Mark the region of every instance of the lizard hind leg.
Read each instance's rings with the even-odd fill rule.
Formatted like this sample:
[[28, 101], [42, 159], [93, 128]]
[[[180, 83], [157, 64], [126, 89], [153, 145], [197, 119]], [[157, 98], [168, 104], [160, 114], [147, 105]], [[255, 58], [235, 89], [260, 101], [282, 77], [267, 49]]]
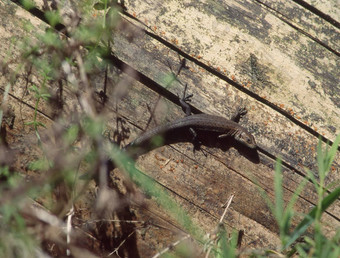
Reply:
[[192, 143], [193, 143], [193, 153], [195, 154], [196, 151], [201, 151], [206, 158], [207, 156], [206, 150], [205, 152], [204, 149], [201, 148], [202, 144], [197, 138], [195, 139], [194, 139]]
[[194, 154], [196, 150], [200, 150], [202, 151], [201, 147], [202, 143], [203, 142], [199, 141], [196, 131], [192, 128], [189, 128], [189, 131], [192, 137], [191, 141], [193, 145], [193, 152]]
[[193, 94], [186, 95], [187, 85], [186, 83], [184, 88], [183, 95], [180, 99], [179, 97], [179, 101], [183, 111], [185, 112], [186, 116], [190, 116], [191, 114], [191, 108], [189, 104], [187, 103], [191, 102], [191, 98], [193, 97]]

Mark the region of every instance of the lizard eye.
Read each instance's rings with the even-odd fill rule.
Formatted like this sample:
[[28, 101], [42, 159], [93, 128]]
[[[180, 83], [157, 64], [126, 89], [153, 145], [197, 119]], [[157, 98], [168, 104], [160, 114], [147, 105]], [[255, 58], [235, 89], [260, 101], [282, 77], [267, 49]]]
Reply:
[[251, 141], [249, 137], [244, 133], [242, 135], [242, 139], [247, 143], [249, 143]]
[[242, 136], [243, 141], [250, 147], [253, 147], [254, 145], [255, 140], [250, 136], [249, 135], [244, 133]]
[[236, 135], [235, 134], [235, 139], [248, 146], [248, 147], [253, 148], [256, 146], [254, 138], [252, 136], [245, 132], [241, 132], [240, 134]]

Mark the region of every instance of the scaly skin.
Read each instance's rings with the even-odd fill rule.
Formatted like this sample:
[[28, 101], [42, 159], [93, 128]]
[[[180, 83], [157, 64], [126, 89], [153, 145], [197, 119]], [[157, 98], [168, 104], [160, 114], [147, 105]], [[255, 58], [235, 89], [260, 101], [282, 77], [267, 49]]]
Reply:
[[255, 138], [243, 127], [234, 121], [218, 116], [206, 114], [197, 114], [193, 115], [190, 115], [152, 129], [144, 133], [124, 148], [127, 152], [133, 156], [138, 156], [148, 151], [166, 144], [166, 140], [181, 134], [187, 135], [177, 142], [190, 141], [195, 142], [198, 136], [205, 134], [213, 133], [217, 134], [217, 139], [225, 137], [234, 137], [239, 142], [252, 149], [256, 148]]

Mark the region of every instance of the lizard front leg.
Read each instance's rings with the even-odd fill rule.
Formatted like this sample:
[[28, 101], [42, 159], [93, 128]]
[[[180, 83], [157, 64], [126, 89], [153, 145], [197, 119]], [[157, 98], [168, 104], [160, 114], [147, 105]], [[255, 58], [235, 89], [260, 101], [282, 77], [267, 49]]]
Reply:
[[[183, 111], [185, 112], [186, 116], [190, 116], [191, 114], [191, 108], [188, 102], [190, 102], [193, 95], [194, 94], [186, 95], [187, 85], [186, 83], [184, 88], [183, 95], [179, 100]], [[195, 150], [199, 150], [201, 149], [200, 146], [202, 145], [200, 141], [198, 140], [198, 136], [195, 130], [191, 127], [190, 126], [189, 131], [192, 136], [192, 140], [191, 141], [193, 144], [193, 152], [195, 152]]]
[[247, 109], [244, 107], [238, 107], [236, 111], [233, 116], [232, 116], [230, 120], [231, 120], [238, 123], [241, 118], [247, 114]]

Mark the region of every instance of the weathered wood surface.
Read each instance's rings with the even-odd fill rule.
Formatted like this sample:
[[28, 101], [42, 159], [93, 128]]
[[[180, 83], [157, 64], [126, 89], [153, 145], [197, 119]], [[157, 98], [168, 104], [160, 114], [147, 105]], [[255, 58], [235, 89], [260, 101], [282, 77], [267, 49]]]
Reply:
[[[178, 80], [188, 84], [188, 92], [194, 94], [192, 104], [199, 111], [228, 117], [240, 103], [249, 109], [248, 115], [240, 122], [253, 133], [259, 146], [257, 160], [254, 154], [237, 148], [231, 148], [225, 152], [215, 148], [204, 148], [204, 154], [200, 152], [192, 153], [192, 144], [186, 143], [163, 147], [141, 157], [138, 162], [139, 168], [154, 178], [169, 191], [198, 225], [208, 232], [213, 229], [223, 211], [222, 206], [233, 193], [235, 197], [224, 223], [233, 228], [246, 231], [242, 247], [275, 248], [279, 243], [274, 219], [257, 190], [256, 181], [272, 198], [275, 158], [281, 156], [286, 165], [283, 171], [286, 202], [305, 175], [304, 167], [317, 171], [315, 155], [319, 134], [332, 141], [339, 132], [340, 120], [339, 116], [340, 40], [339, 26], [308, 10], [296, 1], [237, 1], [218, 1], [206, 3], [195, 1], [167, 1], [161, 4], [157, 1], [126, 1], [127, 11], [131, 16], [121, 15], [131, 23], [132, 39], [124, 30], [115, 33], [113, 50], [117, 57], [136, 71], [131, 73], [139, 81], [138, 72], [150, 78], [155, 84], [147, 86], [133, 80], [123, 100], [116, 103], [114, 83], [108, 93], [110, 106], [109, 123], [114, 129], [117, 117], [124, 117], [132, 133], [126, 143], [148, 128], [184, 115], [174, 102], [177, 94], [181, 94], [184, 86], [176, 82], [167, 84], [171, 74], [169, 63], [175, 72], [179, 65], [178, 53], [188, 60], [189, 69], [181, 72]], [[44, 29], [46, 25], [23, 10], [9, 3], [0, 6], [2, 20], [0, 53], [3, 58], [8, 51], [12, 36], [24, 35], [23, 24], [29, 18], [34, 28]], [[148, 201], [148, 211], [141, 212], [141, 217], [146, 214], [166, 227], [176, 225], [173, 231], [177, 233], [182, 230], [175, 222], [160, 211], [152, 201]], [[317, 201], [313, 185], [308, 183], [295, 206], [298, 211], [307, 212]], [[340, 226], [340, 204], [338, 200], [323, 217], [329, 224], [324, 228], [329, 236]], [[35, 102], [28, 96], [24, 98], [25, 84], [21, 83], [11, 91], [13, 104], [20, 99], [32, 109]], [[330, 10], [326, 4], [319, 9], [335, 20], [339, 20], [339, 9], [336, 5]], [[339, 181], [339, 154], [327, 182]], [[46, 114], [47, 120], [51, 113], [46, 107], [40, 106], [41, 114]], [[164, 231], [164, 244], [173, 241]], [[5, 87], [7, 78], [1, 78], [1, 90]], [[159, 250], [162, 246], [155, 243], [150, 250]], [[120, 78], [112, 72], [112, 83]], [[25, 114], [19, 123], [31, 118]], [[71, 96], [68, 103], [71, 107], [74, 103]], [[147, 249], [141, 237], [139, 244]], [[148, 107], [157, 111], [151, 115]], [[154, 116], [152, 122], [148, 124], [150, 116]], [[157, 229], [149, 235], [157, 235]], [[159, 92], [163, 96], [159, 101]], [[15, 16], [7, 17], [14, 12]]]
[[335, 25], [339, 27], [339, 16], [340, 18], [339, 2], [335, 0], [328, 1], [328, 0], [315, 1], [311, 0], [302, 1], [300, 0], [295, 0], [293, 1], [304, 6], [305, 6], [306, 9], [310, 10], [314, 13], [318, 14], [319, 16], [324, 17], [324, 19]]
[[[315, 152], [319, 132], [330, 139], [334, 139], [339, 122], [337, 115], [339, 109], [337, 99], [339, 93], [337, 89], [339, 74], [339, 28], [332, 27], [324, 30], [325, 34], [334, 39], [328, 48], [324, 47], [328, 41], [322, 43], [292, 26], [270, 11], [257, 3], [246, 1], [213, 6], [196, 3], [181, 3], [169, 1], [164, 5], [158, 5], [154, 2], [134, 2], [128, 8], [139, 20], [148, 25], [151, 34], [157, 34], [173, 44], [169, 48], [146, 36], [136, 38], [131, 44], [117, 36], [115, 52], [123, 60], [130, 64], [137, 62], [136, 69], [156, 80], [162, 74], [167, 75], [169, 68], [167, 63], [176, 64], [177, 57], [173, 50], [180, 51], [193, 56], [188, 64], [190, 70], [181, 74], [180, 81], [188, 83], [190, 91], [199, 99], [193, 101], [193, 105], [203, 112], [225, 115], [225, 110], [231, 111], [240, 98], [250, 110], [245, 123], [247, 127], [252, 129], [260, 147], [275, 157], [281, 156], [294, 170], [289, 177], [294, 183], [287, 183], [287, 189], [293, 191], [304, 173], [304, 166], [316, 171]], [[249, 168], [262, 183], [268, 172], [255, 165], [253, 170]], [[328, 182], [338, 181], [338, 158], [328, 179]], [[311, 204], [316, 200], [309, 192], [314, 188], [310, 185], [309, 190], [302, 194]], [[175, 84], [167, 89], [175, 94], [183, 87]], [[322, 28], [322, 23], [308, 27], [316, 33]], [[333, 216], [338, 217], [340, 205], [334, 205]], [[261, 162], [268, 165], [265, 151]], [[161, 78], [156, 82], [166, 87]], [[154, 64], [157, 69], [150, 69], [150, 64]], [[232, 160], [239, 160], [239, 156]]]

